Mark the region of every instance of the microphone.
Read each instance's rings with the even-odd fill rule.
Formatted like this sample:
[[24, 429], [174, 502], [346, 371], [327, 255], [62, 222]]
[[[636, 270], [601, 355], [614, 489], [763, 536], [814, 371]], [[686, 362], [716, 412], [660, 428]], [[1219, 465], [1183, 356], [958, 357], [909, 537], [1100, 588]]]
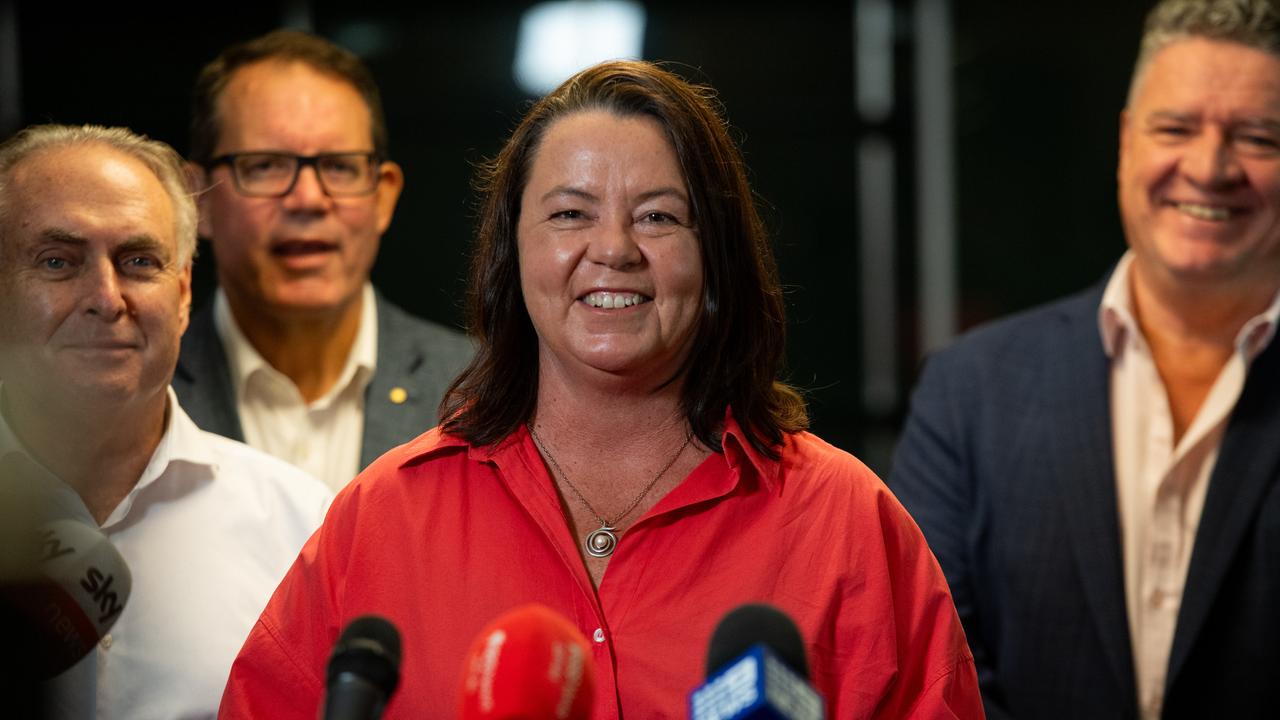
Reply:
[[594, 666], [588, 641], [568, 619], [543, 604], [528, 604], [509, 611], [484, 628], [471, 645], [465, 661], [460, 720], [589, 720], [594, 690]]
[[401, 656], [401, 643], [399, 631], [387, 620], [374, 614], [354, 618], [344, 629], [335, 645], [327, 667], [327, 680], [323, 718], [327, 720], [375, 720], [380, 717], [398, 684]]
[[82, 522], [61, 518], [36, 527], [33, 533], [25, 533], [27, 546], [21, 552], [32, 563], [5, 580], [4, 593], [9, 606], [8, 624], [19, 634], [18, 648], [26, 644], [31, 650], [27, 671], [36, 681], [47, 680], [65, 671], [89, 653], [120, 617], [131, 590], [132, 578], [125, 560], [104, 534]]
[[689, 695], [690, 720], [821, 720], [825, 717], [822, 697], [808, 684], [808, 668], [803, 639], [793, 621], [779, 609], [766, 604], [744, 604], [729, 612], [716, 627], [709, 645], [706, 667], [708, 680]]

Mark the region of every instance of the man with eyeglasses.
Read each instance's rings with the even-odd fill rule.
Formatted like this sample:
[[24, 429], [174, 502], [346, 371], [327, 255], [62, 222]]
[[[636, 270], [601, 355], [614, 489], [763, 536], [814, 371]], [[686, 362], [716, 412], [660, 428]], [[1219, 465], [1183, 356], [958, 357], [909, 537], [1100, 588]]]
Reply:
[[380, 454], [436, 425], [436, 409], [445, 389], [473, 353], [463, 334], [410, 316], [377, 293], [368, 281], [382, 235], [389, 225], [403, 182], [402, 168], [388, 159], [387, 133], [378, 90], [370, 72], [354, 54], [316, 36], [283, 29], [229, 48], [200, 72], [193, 94], [191, 170], [200, 180], [200, 234], [212, 243], [219, 285], [212, 302], [192, 317], [173, 384], [183, 404], [202, 428], [244, 441], [306, 469], [337, 490]]

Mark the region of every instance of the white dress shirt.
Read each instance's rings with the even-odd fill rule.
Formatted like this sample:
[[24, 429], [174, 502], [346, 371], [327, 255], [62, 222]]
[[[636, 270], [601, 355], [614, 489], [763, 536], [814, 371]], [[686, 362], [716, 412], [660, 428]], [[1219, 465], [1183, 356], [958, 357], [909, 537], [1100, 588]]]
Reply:
[[[100, 527], [124, 558], [132, 574], [132, 590], [116, 623], [91, 653], [50, 683], [52, 717], [108, 720], [189, 719], [214, 717], [235, 656], [269, 598], [311, 533], [319, 526], [332, 495], [323, 484], [294, 467], [240, 443], [200, 430], [180, 407], [171, 389], [166, 431], [137, 483]], [[51, 494], [54, 515], [99, 527], [77, 493], [41, 467], [38, 479]], [[13, 452], [31, 457], [0, 415], [0, 458]]]
[[226, 351], [238, 412], [246, 443], [298, 466], [323, 481], [336, 493], [361, 470], [360, 461], [364, 424], [365, 391], [376, 369], [377, 339], [376, 299], [371, 285], [366, 283], [363, 290], [360, 326], [342, 372], [334, 386], [322, 397], [308, 404], [291, 379], [271, 366], [250, 343], [236, 323], [224, 293], [220, 288], [214, 298], [215, 327]]
[[1189, 562], [1210, 478], [1230, 414], [1241, 395], [1249, 365], [1274, 337], [1280, 310], [1280, 292], [1265, 311], [1247, 321], [1236, 336], [1236, 350], [1222, 370], [1189, 427], [1176, 444], [1167, 394], [1133, 310], [1131, 283], [1132, 251], [1120, 260], [1104, 292], [1098, 316], [1104, 347], [1110, 359], [1112, 427], [1118, 505], [1122, 532], [1125, 593], [1141, 718], [1157, 720], [1162, 708], [1169, 659]]

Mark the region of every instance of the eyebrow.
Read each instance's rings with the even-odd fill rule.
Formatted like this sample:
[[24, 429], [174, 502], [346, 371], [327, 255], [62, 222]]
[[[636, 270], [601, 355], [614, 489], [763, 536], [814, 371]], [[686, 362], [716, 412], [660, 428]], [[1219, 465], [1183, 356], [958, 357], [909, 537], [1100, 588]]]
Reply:
[[[577, 197], [590, 202], [596, 202], [600, 199], [595, 195], [583, 189], [567, 186], [556, 186], [541, 197], [544, 202], [554, 197], [565, 196]], [[683, 190], [675, 187], [661, 187], [642, 193], [635, 199], [639, 202], [645, 202], [656, 197], [671, 196], [687, 204], [688, 200]]]
[[659, 197], [669, 196], [687, 204], [688, 200], [685, 193], [682, 189], [673, 187], [664, 187], [648, 191], [640, 195], [636, 200], [643, 202]]
[[[165, 249], [165, 244], [155, 237], [148, 234], [140, 234], [128, 238], [123, 242], [112, 249], [113, 254], [150, 250]], [[89, 239], [75, 232], [56, 227], [44, 230], [39, 234], [39, 239], [46, 242], [50, 242], [82, 248], [89, 245]]]
[[595, 202], [599, 199], [593, 194], [581, 189], [562, 185], [553, 188], [541, 197], [541, 201], [546, 201], [554, 197], [561, 196], [568, 196], [580, 198], [584, 200]]
[[[1280, 120], [1263, 117], [1247, 118], [1231, 122], [1231, 127], [1240, 127], [1261, 129], [1280, 134]], [[1146, 119], [1148, 123], [1163, 121], [1192, 122], [1197, 122], [1198, 118], [1194, 114], [1171, 111], [1154, 111]]]
[[1182, 123], [1189, 123], [1196, 122], [1197, 118], [1193, 114], [1167, 110], [1158, 110], [1148, 113], [1142, 120], [1148, 125], [1160, 122], [1172, 121]]
[[63, 244], [79, 246], [83, 246], [88, 244], [88, 240], [80, 235], [58, 228], [50, 228], [42, 231], [38, 238], [43, 241], [51, 241]]

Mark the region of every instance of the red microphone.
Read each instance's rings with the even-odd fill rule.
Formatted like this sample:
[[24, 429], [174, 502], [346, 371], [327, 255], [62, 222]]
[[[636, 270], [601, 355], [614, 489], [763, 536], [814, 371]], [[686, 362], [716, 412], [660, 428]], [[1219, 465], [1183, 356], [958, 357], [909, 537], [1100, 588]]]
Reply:
[[594, 667], [588, 641], [568, 619], [544, 605], [528, 604], [508, 612], [487, 626], [473, 642], [466, 657], [459, 720], [590, 720], [594, 683]]

